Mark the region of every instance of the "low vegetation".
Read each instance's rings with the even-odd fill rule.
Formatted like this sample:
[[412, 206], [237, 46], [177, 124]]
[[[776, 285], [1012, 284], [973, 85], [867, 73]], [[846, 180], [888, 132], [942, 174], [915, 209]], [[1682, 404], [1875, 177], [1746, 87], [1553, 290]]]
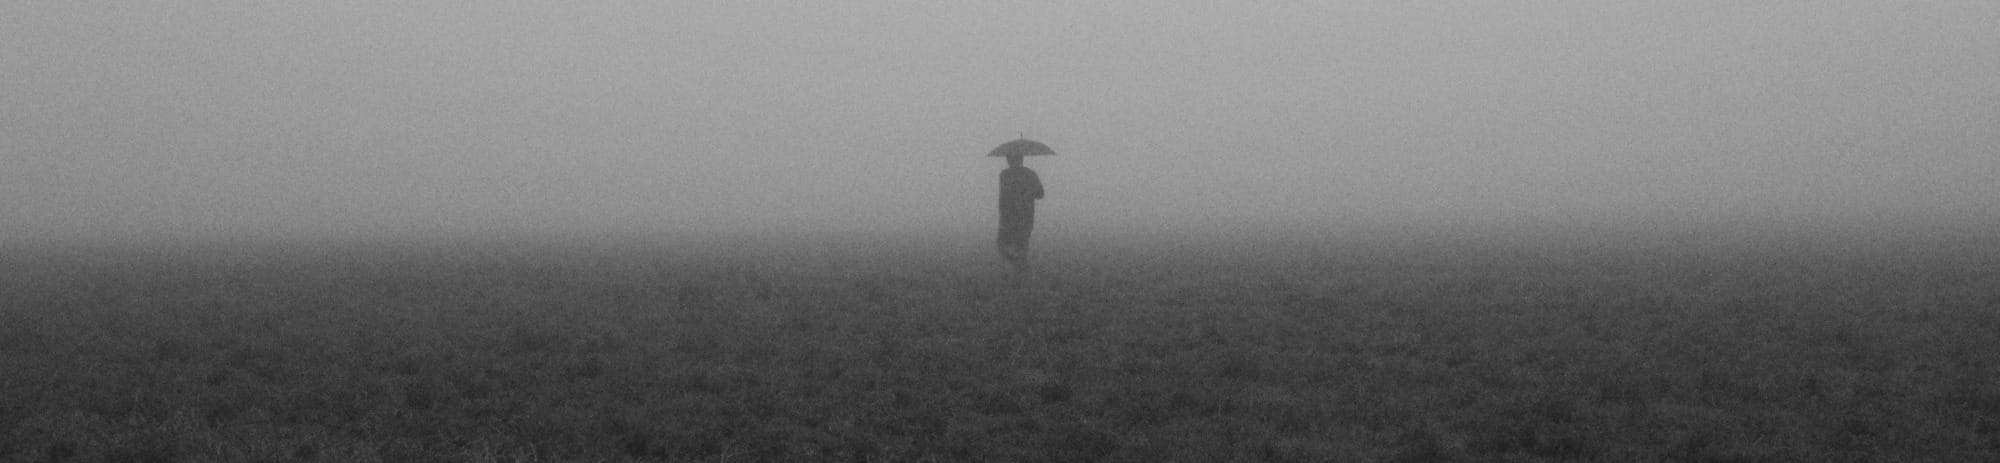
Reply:
[[340, 248], [224, 259], [131, 251], [22, 251], [7, 255], [0, 277], [0, 461], [1994, 461], [2000, 454], [2000, 251], [1966, 244], [1749, 248], [1514, 245], [1491, 243], [1246, 250], [1194, 256], [1171, 248], [1050, 248], [1038, 276], [1015, 280], [984, 253], [872, 248], [837, 252], [670, 253], [671, 247], [550, 250]]

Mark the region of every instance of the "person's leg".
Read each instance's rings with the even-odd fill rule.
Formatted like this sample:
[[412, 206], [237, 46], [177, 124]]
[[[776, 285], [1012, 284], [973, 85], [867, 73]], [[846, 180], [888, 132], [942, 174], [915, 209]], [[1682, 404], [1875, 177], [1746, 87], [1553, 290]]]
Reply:
[[1026, 265], [1026, 247], [1025, 236], [1017, 229], [1001, 229], [996, 243], [998, 251], [1003, 259], [1018, 270], [1024, 269]]
[[1011, 264], [1018, 259], [1017, 247], [1009, 243], [1003, 241], [998, 243], [996, 247], [1001, 258]]
[[1025, 271], [1029, 265], [1030, 257], [1030, 241], [1031, 229], [1024, 228], [1018, 231], [1018, 240], [1016, 243], [1017, 266], [1021, 270]]

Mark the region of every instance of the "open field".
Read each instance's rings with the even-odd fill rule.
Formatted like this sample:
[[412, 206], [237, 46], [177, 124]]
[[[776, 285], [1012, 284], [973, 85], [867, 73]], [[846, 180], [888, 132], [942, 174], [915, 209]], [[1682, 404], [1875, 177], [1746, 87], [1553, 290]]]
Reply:
[[1304, 247], [1250, 246], [1196, 253], [1168, 243], [1045, 246], [1041, 276], [1010, 282], [985, 246], [873, 245], [831, 251], [804, 246], [690, 251], [669, 246], [345, 247], [251, 250], [224, 256], [188, 251], [81, 249], [14, 251], [0, 263], [0, 461], [1995, 461], [2000, 453], [2000, 243], [1965, 239], [1744, 244], [1445, 240]]

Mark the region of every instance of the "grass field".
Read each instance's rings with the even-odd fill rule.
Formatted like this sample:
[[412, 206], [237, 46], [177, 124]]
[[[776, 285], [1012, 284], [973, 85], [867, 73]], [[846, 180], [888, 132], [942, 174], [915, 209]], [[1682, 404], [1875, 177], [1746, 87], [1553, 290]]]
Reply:
[[1423, 239], [1301, 247], [1253, 244], [1195, 252], [1188, 244], [1045, 245], [1039, 276], [1012, 281], [984, 246], [893, 245], [683, 249], [672, 246], [341, 246], [230, 251], [71, 248], [12, 251], [0, 262], [0, 461], [2000, 461], [2000, 243], [1972, 240], [1710, 243], [1697, 238], [1675, 243]]

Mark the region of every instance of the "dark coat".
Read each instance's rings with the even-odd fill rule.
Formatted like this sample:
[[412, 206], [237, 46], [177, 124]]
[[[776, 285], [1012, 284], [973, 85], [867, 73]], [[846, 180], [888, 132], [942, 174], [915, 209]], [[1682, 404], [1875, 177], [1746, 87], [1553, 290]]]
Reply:
[[1000, 175], [1000, 192], [999, 201], [1000, 227], [1003, 232], [1019, 230], [1023, 236], [1033, 228], [1034, 202], [1044, 196], [1044, 189], [1035, 172], [1025, 167], [1016, 167], [1006, 168]]

